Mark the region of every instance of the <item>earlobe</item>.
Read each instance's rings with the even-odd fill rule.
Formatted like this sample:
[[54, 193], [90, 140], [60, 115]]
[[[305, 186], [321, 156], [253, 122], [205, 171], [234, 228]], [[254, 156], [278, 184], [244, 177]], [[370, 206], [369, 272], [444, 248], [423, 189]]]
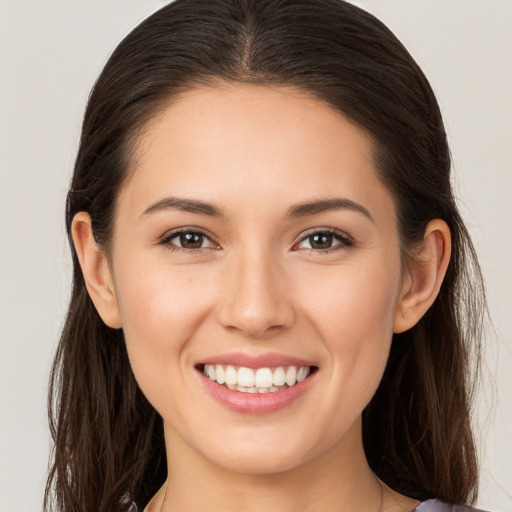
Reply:
[[438, 294], [449, 263], [451, 250], [451, 237], [449, 227], [443, 220], [437, 219], [428, 222], [422, 244], [414, 252], [411, 256], [407, 271], [404, 277], [402, 288], [395, 315], [394, 332], [399, 333], [406, 331], [416, 324], [432, 305]]
[[91, 220], [89, 214], [85, 212], [79, 212], [74, 216], [71, 229], [73, 241], [89, 295], [104, 323], [112, 328], [121, 328], [122, 324], [113, 282], [106, 254], [97, 245], [92, 232]]

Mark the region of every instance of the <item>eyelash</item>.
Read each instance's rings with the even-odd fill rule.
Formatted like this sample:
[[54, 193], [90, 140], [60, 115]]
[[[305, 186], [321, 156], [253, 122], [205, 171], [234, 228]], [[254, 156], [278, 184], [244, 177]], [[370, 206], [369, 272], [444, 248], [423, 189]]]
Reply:
[[203, 249], [208, 249], [211, 247], [190, 248], [182, 247], [172, 243], [172, 239], [183, 234], [188, 234], [192, 235], [201, 236], [208, 240], [213, 248], [218, 249], [219, 247], [218, 245], [206, 231], [199, 228], [189, 228], [185, 227], [173, 231], [163, 236], [160, 242], [161, 245], [165, 245], [169, 250], [174, 251], [182, 251], [189, 252], [193, 253]]
[[317, 253], [323, 254], [343, 250], [352, 247], [354, 243], [353, 239], [345, 233], [331, 228], [315, 228], [301, 237], [300, 241], [293, 246], [295, 247], [316, 235], [328, 235], [340, 242], [331, 247], [324, 249], [315, 249], [311, 247], [309, 249], [310, 254]]
[[[201, 250], [210, 248], [219, 249], [219, 246], [206, 231], [199, 228], [190, 228], [184, 227], [169, 233], [163, 236], [160, 241], [160, 245], [165, 245], [169, 250], [176, 251], [183, 251], [192, 253], [196, 253]], [[298, 246], [315, 235], [327, 235], [340, 242], [332, 247], [324, 249], [317, 249], [310, 247], [308, 252], [312, 253], [329, 253], [349, 248], [354, 245], [354, 241], [347, 234], [331, 228], [317, 228], [302, 236], [299, 242], [295, 243], [292, 249], [301, 250]], [[208, 240], [211, 246], [207, 247], [189, 248], [176, 245], [171, 241], [176, 237], [183, 234], [189, 234], [203, 237]]]

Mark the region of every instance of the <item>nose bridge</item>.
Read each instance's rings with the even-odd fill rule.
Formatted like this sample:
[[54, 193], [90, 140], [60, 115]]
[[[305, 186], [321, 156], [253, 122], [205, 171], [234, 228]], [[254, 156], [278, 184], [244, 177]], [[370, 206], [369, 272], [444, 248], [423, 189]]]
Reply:
[[293, 320], [293, 308], [290, 298], [287, 293], [286, 274], [281, 266], [278, 258], [273, 256], [267, 247], [244, 247], [230, 258], [227, 279], [229, 283], [226, 296], [220, 311], [220, 321], [225, 327], [238, 330], [253, 338], [264, 337], [272, 330], [289, 326]]

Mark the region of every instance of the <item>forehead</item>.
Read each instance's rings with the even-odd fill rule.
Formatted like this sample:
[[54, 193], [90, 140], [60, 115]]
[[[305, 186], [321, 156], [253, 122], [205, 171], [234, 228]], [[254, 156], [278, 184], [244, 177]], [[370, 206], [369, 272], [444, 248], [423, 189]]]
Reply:
[[179, 95], [146, 126], [139, 138], [131, 177], [122, 194], [130, 193], [132, 202], [145, 202], [165, 194], [195, 197], [216, 201], [232, 201], [235, 196], [243, 205], [276, 194], [285, 195], [296, 202], [305, 201], [331, 193], [348, 194], [359, 201], [364, 201], [374, 193], [389, 195], [377, 176], [373, 155], [373, 144], [369, 135], [355, 124], [325, 103], [302, 91], [292, 88], [251, 85], [223, 85], [215, 87], [200, 87]]

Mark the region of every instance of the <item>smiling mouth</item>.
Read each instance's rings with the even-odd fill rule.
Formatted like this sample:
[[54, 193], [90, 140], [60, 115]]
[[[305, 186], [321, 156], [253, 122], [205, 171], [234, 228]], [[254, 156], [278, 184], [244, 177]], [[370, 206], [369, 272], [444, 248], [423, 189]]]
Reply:
[[306, 379], [318, 369], [316, 366], [287, 366], [252, 368], [218, 364], [204, 364], [198, 366], [198, 370], [202, 372], [210, 380], [230, 390], [245, 393], [256, 393], [261, 394], [277, 392], [292, 387]]

